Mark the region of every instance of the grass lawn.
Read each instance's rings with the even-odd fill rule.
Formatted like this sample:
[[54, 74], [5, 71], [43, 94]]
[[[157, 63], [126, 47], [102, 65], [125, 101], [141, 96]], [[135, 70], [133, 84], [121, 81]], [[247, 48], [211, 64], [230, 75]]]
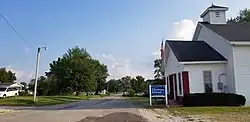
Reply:
[[99, 95], [88, 96], [88, 97], [84, 95], [85, 96], [38, 96], [38, 98], [37, 102], [34, 103], [33, 100], [33, 96], [20, 96], [16, 98], [12, 98], [0, 99], [0, 105], [15, 106], [40, 106], [51, 105], [62, 104], [77, 101], [82, 100], [86, 100], [90, 98], [102, 97]]
[[169, 108], [161, 107], [163, 108], [156, 107], [158, 109], [154, 109], [156, 108], [154, 107], [149, 107], [149, 99], [146, 97], [131, 97], [127, 99], [130, 100], [139, 105], [146, 108], [151, 109], [157, 113], [161, 115], [163, 115], [167, 116], [170, 114], [175, 116], [179, 116], [185, 118], [190, 121], [194, 121], [193, 118], [197, 118], [195, 119], [196, 121], [198, 117], [200, 121], [201, 120], [208, 120], [218, 122], [250, 122], [250, 107], [167, 107]]
[[167, 108], [168, 111], [173, 114], [177, 116], [188, 117], [186, 118], [194, 117], [198, 117], [208, 119], [213, 121], [224, 122], [250, 122], [250, 107], [175, 107], [171, 108]]

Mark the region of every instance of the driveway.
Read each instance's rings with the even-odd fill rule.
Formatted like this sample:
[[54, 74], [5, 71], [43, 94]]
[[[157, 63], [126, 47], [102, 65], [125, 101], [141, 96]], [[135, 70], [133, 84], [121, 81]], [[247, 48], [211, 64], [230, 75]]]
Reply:
[[[7, 114], [0, 115], [0, 122], [128, 122], [133, 120], [137, 122], [144, 122], [149, 121], [142, 116], [152, 116], [151, 114], [147, 113], [142, 114], [139, 106], [135, 106], [133, 103], [120, 97], [105, 97], [103, 98], [93, 99], [62, 105], [42, 107], [2, 107], [5, 109], [13, 109], [19, 111]], [[114, 119], [116, 121], [110, 121]], [[129, 119], [130, 121], [125, 121]], [[154, 121], [156, 120], [149, 120]]]

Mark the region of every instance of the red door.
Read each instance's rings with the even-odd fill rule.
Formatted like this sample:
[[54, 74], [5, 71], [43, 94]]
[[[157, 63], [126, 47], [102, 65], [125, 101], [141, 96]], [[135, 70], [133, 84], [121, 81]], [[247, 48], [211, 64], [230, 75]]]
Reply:
[[189, 80], [189, 76], [188, 71], [183, 71], [182, 74], [183, 81], [183, 85], [184, 95], [186, 95], [190, 94]]

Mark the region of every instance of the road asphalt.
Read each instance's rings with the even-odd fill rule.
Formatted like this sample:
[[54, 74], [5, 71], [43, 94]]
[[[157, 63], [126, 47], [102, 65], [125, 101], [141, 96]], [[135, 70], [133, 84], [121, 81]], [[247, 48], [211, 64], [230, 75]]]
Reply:
[[16, 112], [0, 115], [0, 122], [146, 122], [147, 120], [143, 117], [139, 110], [141, 108], [138, 106], [136, 106], [131, 102], [120, 97], [103, 97], [105, 98], [92, 99], [68, 104], [52, 106], [40, 107], [2, 107], [5, 109], [13, 109], [18, 112]]

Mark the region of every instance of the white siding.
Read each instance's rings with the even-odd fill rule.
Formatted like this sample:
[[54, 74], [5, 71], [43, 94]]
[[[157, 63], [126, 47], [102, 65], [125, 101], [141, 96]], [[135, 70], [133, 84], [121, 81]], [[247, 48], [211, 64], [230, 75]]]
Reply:
[[[226, 24], [226, 16], [225, 11], [210, 11], [210, 15], [209, 13], [210, 17], [210, 24]], [[219, 14], [221, 16], [217, 17], [216, 16], [216, 12], [219, 12]]]
[[[213, 92], [221, 92], [218, 89], [217, 84], [219, 80], [219, 75], [225, 73], [226, 70], [225, 65], [226, 64], [220, 63], [213, 63], [211, 64], [185, 64], [184, 67], [184, 71], [188, 71], [189, 73], [189, 79], [190, 93], [204, 93], [205, 89], [204, 91], [203, 73], [204, 70], [208, 70], [212, 72], [212, 76]], [[221, 82], [223, 82], [222, 80]]]
[[235, 76], [236, 88], [236, 92], [237, 94], [241, 94], [245, 96], [247, 100], [247, 104], [250, 105], [250, 87], [249, 89], [250, 83], [250, 46], [234, 46], [233, 48], [234, 58], [234, 62]]
[[169, 56], [167, 60], [167, 63], [165, 69], [165, 76], [167, 76], [174, 73], [178, 73], [182, 71], [182, 68], [183, 70], [181, 63], [180, 65], [177, 59], [171, 50], [169, 50], [170, 52], [169, 51]]
[[210, 22], [210, 14], [209, 13], [207, 14], [203, 17], [203, 21], [206, 22]]
[[202, 27], [198, 36], [197, 40], [202, 40], [209, 44], [212, 47], [222, 55], [228, 60], [228, 63], [226, 67], [226, 71], [227, 76], [226, 78], [228, 87], [228, 91], [232, 93], [235, 93], [235, 87], [234, 67], [233, 56], [233, 52], [232, 45], [226, 40], [220, 36], [209, 29], [205, 27]]

